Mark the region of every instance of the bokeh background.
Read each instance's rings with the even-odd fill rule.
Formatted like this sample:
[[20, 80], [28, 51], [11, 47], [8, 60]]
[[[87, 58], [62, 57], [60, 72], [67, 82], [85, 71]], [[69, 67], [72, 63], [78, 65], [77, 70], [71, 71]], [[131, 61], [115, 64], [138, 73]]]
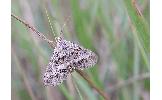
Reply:
[[[150, 53], [149, 46], [149, 29], [150, 21], [149, 0], [12, 0], [11, 12], [16, 15], [25, 20], [36, 28], [52, 41], [60, 32], [61, 28], [68, 16], [71, 17], [64, 29], [64, 35], [66, 39], [79, 44], [97, 53], [99, 60], [97, 64], [94, 67], [84, 70], [89, 76], [96, 86], [97, 86], [106, 92], [110, 96], [111, 100], [149, 100], [150, 96], [150, 86], [149, 69], [150, 71], [149, 60]], [[70, 75], [67, 80], [60, 85], [55, 87], [44, 87], [42, 83], [42, 75], [52, 53], [52, 49], [47, 42], [44, 41], [18, 21], [12, 18], [11, 24], [12, 28], [11, 32], [12, 40], [12, 45], [11, 49], [12, 55], [12, 84], [11, 82], [12, 100], [103, 100], [103, 98], [92, 88], [89, 85], [80, 75], [75, 72]], [[45, 9], [47, 9], [50, 20], [54, 29], [52, 33]]]

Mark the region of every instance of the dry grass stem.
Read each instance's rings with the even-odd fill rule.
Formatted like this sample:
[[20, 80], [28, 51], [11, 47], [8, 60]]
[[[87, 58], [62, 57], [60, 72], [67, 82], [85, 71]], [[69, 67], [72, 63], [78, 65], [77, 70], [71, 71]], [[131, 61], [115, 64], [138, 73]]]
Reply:
[[90, 78], [86, 75], [84, 74], [85, 73], [80, 70], [76, 70], [76, 72], [77, 72], [87, 81], [89, 85], [97, 91], [100, 95], [104, 97], [105, 100], [110, 100], [108, 95], [94, 84]]
[[140, 10], [138, 9], [137, 5], [137, 1], [136, 0], [132, 0], [132, 4], [134, 8], [135, 8], [138, 15], [141, 16], [142, 16], [142, 14]]
[[40, 32], [28, 23], [24, 21], [15, 15], [13, 14], [11, 14], [11, 16], [23, 24], [30, 29], [35, 33], [42, 39], [46, 41], [50, 44], [50, 46], [54, 47], [53, 41], [50, 40], [43, 35], [44, 34]]
[[150, 78], [150, 73], [146, 73], [142, 74], [132, 78], [132, 77], [127, 80], [123, 81], [121, 81], [117, 84], [113, 86], [112, 87], [110, 90], [113, 91], [121, 88], [128, 85], [133, 83], [137, 81], [140, 81], [145, 79]]

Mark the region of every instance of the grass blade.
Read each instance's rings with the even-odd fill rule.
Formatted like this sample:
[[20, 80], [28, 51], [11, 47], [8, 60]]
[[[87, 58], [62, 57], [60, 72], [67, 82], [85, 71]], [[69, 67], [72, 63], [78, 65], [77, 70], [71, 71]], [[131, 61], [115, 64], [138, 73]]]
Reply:
[[146, 55], [149, 55], [150, 49], [150, 40], [149, 27], [147, 23], [144, 18], [140, 12], [137, 8], [135, 4], [136, 3], [134, 3], [130, 0], [124, 0], [124, 2], [128, 15], [133, 26], [134, 29], [135, 27], [136, 32], [137, 33], [135, 33], [144, 51], [145, 54], [146, 52]]

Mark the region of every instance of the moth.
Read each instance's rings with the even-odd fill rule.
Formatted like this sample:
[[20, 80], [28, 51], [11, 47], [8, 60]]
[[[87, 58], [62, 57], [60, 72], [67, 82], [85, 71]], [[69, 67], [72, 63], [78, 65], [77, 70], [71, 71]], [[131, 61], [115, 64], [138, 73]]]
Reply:
[[[43, 81], [45, 86], [54, 86], [58, 85], [63, 82], [63, 81], [67, 79], [67, 78], [75, 69], [82, 70], [86, 68], [90, 68], [90, 67], [95, 65], [97, 62], [98, 58], [96, 54], [90, 50], [87, 49], [77, 44], [70, 41], [65, 40], [63, 36], [63, 35], [60, 34], [60, 36], [55, 38], [56, 44], [56, 45], [54, 48], [53, 53], [46, 68], [45, 72], [43, 76]], [[40, 37], [49, 43], [51, 43], [43, 34], [38, 31], [33, 27], [26, 22], [22, 20], [16, 16], [12, 14], [11, 16], [19, 21], [25, 25], [34, 32]], [[62, 34], [62, 29], [61, 32]]]
[[97, 62], [97, 55], [93, 52], [79, 45], [67, 40], [63, 39], [63, 37], [56, 37], [56, 47], [54, 48], [53, 53], [50, 59], [49, 63], [46, 68], [46, 71], [43, 78], [44, 80], [44, 85], [47, 86], [54, 86], [58, 85], [64, 81], [62, 80], [66, 80], [70, 73], [71, 73], [76, 69], [83, 70], [84, 68], [88, 68], [95, 65]]

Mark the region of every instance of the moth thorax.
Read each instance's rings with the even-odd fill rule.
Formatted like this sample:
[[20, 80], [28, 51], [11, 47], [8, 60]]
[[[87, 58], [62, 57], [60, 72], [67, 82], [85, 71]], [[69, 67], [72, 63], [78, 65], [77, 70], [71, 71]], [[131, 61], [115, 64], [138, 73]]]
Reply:
[[71, 74], [75, 69], [76, 68], [70, 65], [68, 65], [67, 68], [67, 69]]

